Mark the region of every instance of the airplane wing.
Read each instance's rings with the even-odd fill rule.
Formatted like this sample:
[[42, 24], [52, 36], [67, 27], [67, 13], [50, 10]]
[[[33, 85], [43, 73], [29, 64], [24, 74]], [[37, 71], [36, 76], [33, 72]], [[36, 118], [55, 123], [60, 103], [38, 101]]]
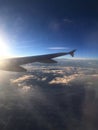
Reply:
[[74, 52], [77, 50], [74, 50], [69, 52], [65, 53], [67, 52], [59, 53], [50, 54], [42, 55], [35, 56], [23, 57], [13, 58], [5, 59], [8, 61], [13, 64], [17, 65], [21, 65], [30, 63], [34, 62], [47, 63], [56, 63], [58, 62], [52, 59], [60, 56], [61, 56], [70, 54], [73, 58], [74, 54]]
[[69, 52], [56, 53], [52, 54], [41, 55], [35, 56], [24, 57], [12, 58], [5, 59], [3, 64], [6, 64], [1, 67], [0, 65], [0, 69], [4, 70], [13, 71], [20, 72], [21, 71], [25, 71], [27, 70], [19, 65], [22, 65], [34, 62], [47, 63], [56, 63], [58, 62], [53, 59], [54, 58], [61, 56], [70, 54], [73, 58], [74, 54], [74, 52], [77, 50], [73, 50]]

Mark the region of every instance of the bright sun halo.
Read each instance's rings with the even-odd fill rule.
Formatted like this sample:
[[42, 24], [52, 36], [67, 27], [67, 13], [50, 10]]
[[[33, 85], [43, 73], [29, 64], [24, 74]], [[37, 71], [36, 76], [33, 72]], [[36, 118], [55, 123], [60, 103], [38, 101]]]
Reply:
[[3, 39], [0, 38], [0, 59], [7, 58], [5, 57], [10, 57], [10, 53], [9, 48]]

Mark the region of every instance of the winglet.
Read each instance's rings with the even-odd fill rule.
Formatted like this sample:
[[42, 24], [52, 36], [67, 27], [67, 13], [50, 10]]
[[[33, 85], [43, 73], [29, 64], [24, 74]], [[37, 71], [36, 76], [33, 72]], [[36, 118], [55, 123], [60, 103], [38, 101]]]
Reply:
[[73, 57], [74, 57], [74, 53], [76, 50], [77, 49], [74, 50], [68, 53]]

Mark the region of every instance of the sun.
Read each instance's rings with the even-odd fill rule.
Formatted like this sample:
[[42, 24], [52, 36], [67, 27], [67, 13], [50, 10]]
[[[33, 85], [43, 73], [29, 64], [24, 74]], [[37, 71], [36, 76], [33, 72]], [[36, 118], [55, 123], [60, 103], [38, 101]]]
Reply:
[[7, 57], [10, 57], [10, 53], [9, 46], [5, 43], [3, 39], [0, 38], [0, 59], [3, 59]]

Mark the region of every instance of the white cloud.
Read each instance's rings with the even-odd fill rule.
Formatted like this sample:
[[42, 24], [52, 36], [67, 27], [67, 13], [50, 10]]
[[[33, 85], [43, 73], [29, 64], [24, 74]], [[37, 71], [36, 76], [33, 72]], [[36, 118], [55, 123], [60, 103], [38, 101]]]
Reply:
[[16, 79], [11, 79], [11, 82], [14, 83], [19, 83], [30, 79], [34, 79], [35, 78], [34, 75], [23, 75], [23, 76]]
[[74, 74], [70, 76], [58, 77], [54, 78], [53, 80], [48, 83], [50, 84], [64, 84], [68, 85], [71, 81], [78, 77], [78, 75], [76, 74]]
[[58, 50], [69, 49], [68, 47], [49, 47], [48, 49], [54, 50]]
[[24, 93], [30, 91], [31, 87], [32, 86], [24, 86], [23, 85], [22, 90]]
[[[40, 75], [38, 75], [35, 73], [34, 73], [35, 75], [24, 75], [16, 79], [12, 79], [11, 82], [12, 83], [16, 84], [19, 88], [23, 88], [23, 86], [29, 86], [25, 83], [28, 81], [34, 80], [40, 82], [38, 81], [42, 82], [46, 82], [47, 80], [47, 83], [52, 84], [64, 84], [69, 85], [73, 83], [74, 81], [79, 82], [80, 82], [80, 78], [82, 82], [83, 80], [87, 85], [91, 86], [93, 85], [92, 81], [95, 81], [93, 82], [97, 81], [98, 77], [98, 70], [91, 68], [88, 68], [84, 69], [86, 68], [76, 67], [65, 67], [57, 66], [55, 69], [55, 66], [50, 66], [49, 68], [44, 66], [43, 66], [41, 70], [40, 68], [36, 66], [36, 68], [35, 70], [33, 66], [33, 71], [37, 72], [36, 71], [36, 70], [38, 71], [40, 72]], [[53, 75], [53, 79], [52, 77], [51, 81], [48, 81], [48, 75], [51, 74]], [[95, 75], [95, 70], [96, 70], [96, 74]], [[45, 75], [48, 74], [47, 76]]]

